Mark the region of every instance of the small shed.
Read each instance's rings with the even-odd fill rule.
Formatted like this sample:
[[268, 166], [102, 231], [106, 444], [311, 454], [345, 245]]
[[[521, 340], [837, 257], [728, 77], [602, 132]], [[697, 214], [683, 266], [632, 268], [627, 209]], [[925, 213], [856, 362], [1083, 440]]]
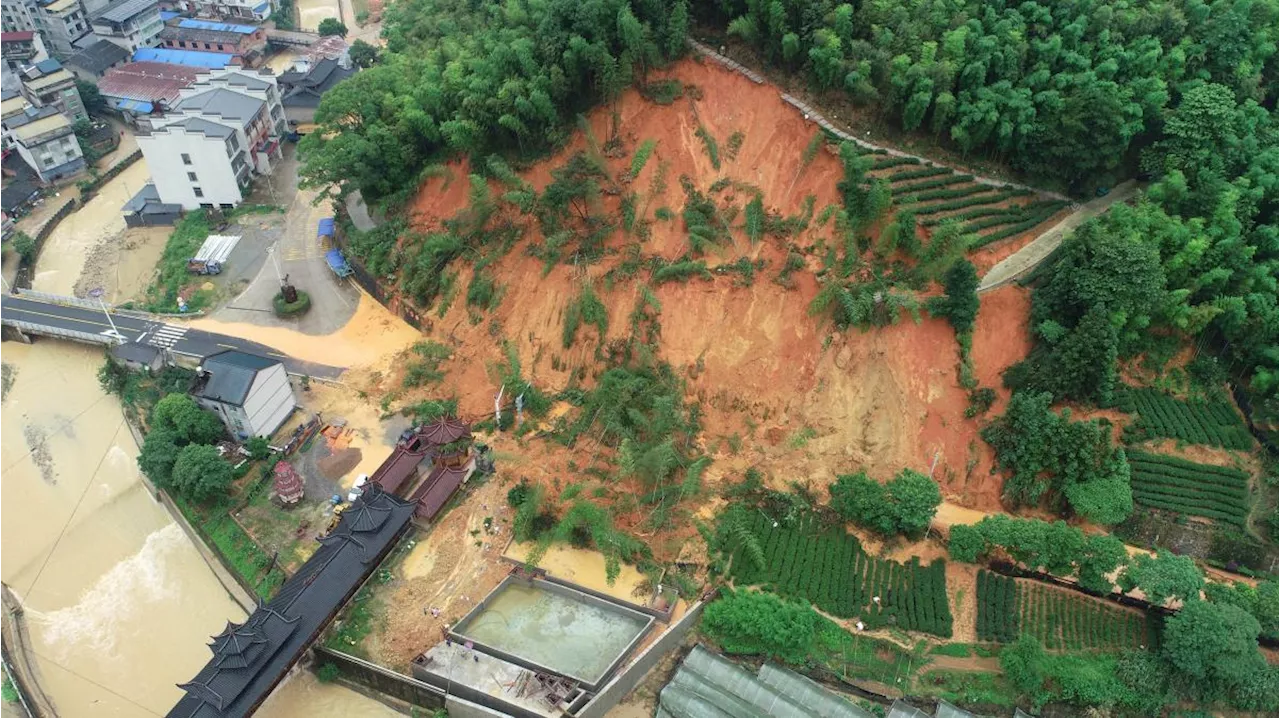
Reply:
[[286, 505], [292, 505], [300, 501], [304, 493], [303, 483], [291, 464], [285, 461], [278, 461], [273, 470], [275, 491], [280, 500]]
[[276, 360], [236, 350], [228, 350], [205, 357], [198, 371], [196, 386], [192, 393], [197, 402], [219, 416], [232, 434], [241, 437], [259, 436], [268, 437], [275, 433], [298, 405], [286, 371], [282, 363]]
[[165, 358], [162, 350], [149, 344], [134, 342], [129, 342], [112, 346], [109, 351], [110, 357], [117, 363], [131, 370], [152, 372], [159, 371], [165, 364]]

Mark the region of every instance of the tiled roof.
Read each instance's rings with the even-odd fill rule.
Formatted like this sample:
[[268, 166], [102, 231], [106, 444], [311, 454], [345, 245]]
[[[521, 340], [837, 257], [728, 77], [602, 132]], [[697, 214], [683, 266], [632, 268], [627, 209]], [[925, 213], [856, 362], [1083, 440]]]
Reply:
[[172, 108], [177, 111], [193, 110], [205, 115], [210, 115], [239, 122], [243, 126], [247, 126], [265, 104], [263, 100], [227, 89], [219, 87], [185, 97]]
[[152, 102], [163, 102], [171, 104], [177, 100], [180, 90], [192, 84], [197, 79], [197, 69], [189, 67], [164, 63], [146, 62], [133, 62], [107, 71], [98, 83], [99, 89], [103, 95]]
[[115, 44], [105, 40], [100, 40], [73, 56], [67, 62], [95, 74], [99, 74], [129, 57], [127, 50]]
[[31, 41], [34, 36], [34, 31], [15, 31], [13, 32], [6, 32], [0, 33], [0, 42], [14, 42]]
[[199, 133], [209, 137], [224, 139], [234, 134], [234, 130], [226, 126], [197, 117], [189, 117], [182, 120], [164, 125], [158, 130], [162, 130], [172, 127], [179, 127], [190, 133]]
[[229, 624], [210, 644], [213, 655], [208, 664], [191, 681], [181, 686], [186, 693], [168, 714], [168, 718], [239, 718], [251, 714], [278, 684], [321, 628], [328, 623], [392, 546], [411, 518], [413, 507], [371, 484], [343, 515], [337, 527], [320, 541], [320, 547], [281, 588], [270, 602], [260, 607], [241, 625]]
[[248, 394], [258, 373], [281, 363], [278, 361], [234, 350], [229, 350], [206, 357], [202, 363], [202, 369], [211, 375], [198, 392], [199, 396], [225, 404], [241, 406]]

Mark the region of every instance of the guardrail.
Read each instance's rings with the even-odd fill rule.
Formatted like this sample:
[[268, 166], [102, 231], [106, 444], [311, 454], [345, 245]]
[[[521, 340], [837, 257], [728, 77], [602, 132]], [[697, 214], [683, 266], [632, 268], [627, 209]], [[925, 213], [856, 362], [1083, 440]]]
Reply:
[[14, 294], [21, 297], [52, 304], [72, 306], [101, 311], [104, 305], [95, 300], [86, 299], [37, 291], [25, 288], [15, 288]]
[[0, 324], [13, 327], [24, 333], [55, 337], [68, 340], [91, 344], [106, 345], [113, 345], [119, 342], [116, 338], [108, 335], [76, 331], [15, 320], [5, 317], [0, 317]]

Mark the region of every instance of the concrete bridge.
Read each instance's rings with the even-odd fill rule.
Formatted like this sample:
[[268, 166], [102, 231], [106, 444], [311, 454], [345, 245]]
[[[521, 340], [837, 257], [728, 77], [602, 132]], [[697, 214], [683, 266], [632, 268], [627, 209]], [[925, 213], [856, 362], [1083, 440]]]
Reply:
[[126, 343], [147, 344], [179, 356], [198, 360], [229, 348], [280, 360], [289, 372], [324, 379], [335, 379], [344, 371], [344, 367], [335, 367], [295, 359], [266, 345], [225, 335], [190, 328], [182, 324], [165, 322], [154, 315], [108, 307], [95, 300], [77, 298], [20, 289], [13, 293], [0, 296], [0, 324], [24, 335], [36, 335], [107, 346]]

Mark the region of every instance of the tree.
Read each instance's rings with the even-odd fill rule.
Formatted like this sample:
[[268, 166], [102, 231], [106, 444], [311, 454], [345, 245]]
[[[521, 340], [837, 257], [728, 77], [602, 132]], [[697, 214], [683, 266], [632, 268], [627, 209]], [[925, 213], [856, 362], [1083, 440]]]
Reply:
[[1127, 592], [1138, 587], [1152, 604], [1161, 605], [1170, 599], [1189, 601], [1198, 599], [1200, 591], [1204, 584], [1204, 577], [1192, 558], [1185, 556], [1177, 556], [1163, 549], [1159, 549], [1154, 557], [1147, 554], [1136, 555], [1119, 577], [1120, 587]]
[[1211, 690], [1228, 688], [1237, 685], [1242, 678], [1257, 670], [1257, 662], [1262, 660], [1256, 641], [1259, 630], [1258, 621], [1238, 606], [1191, 600], [1175, 615], [1166, 619], [1162, 637], [1162, 652], [1172, 666], [1193, 683], [1203, 684]]
[[341, 21], [336, 18], [329, 17], [321, 20], [317, 29], [320, 36], [338, 36], [345, 37], [348, 33], [348, 28]]
[[166, 428], [172, 431], [178, 442], [182, 444], [212, 444], [222, 438], [225, 432], [222, 423], [215, 415], [201, 408], [188, 394], [172, 393], [160, 399], [152, 410], [151, 419], [152, 428]]
[[75, 80], [76, 88], [84, 105], [87, 112], [91, 115], [100, 115], [106, 108], [106, 101], [96, 84], [78, 78]]
[[928, 477], [909, 469], [904, 469], [894, 478], [882, 486], [862, 472], [852, 475], [842, 475], [829, 487], [832, 508], [846, 519], [884, 535], [903, 534], [916, 537], [924, 535], [943, 498], [936, 483]]
[[952, 264], [943, 277], [945, 296], [930, 299], [927, 306], [930, 313], [934, 316], [946, 318], [952, 325], [958, 334], [963, 334], [971, 331], [979, 309], [980, 303], [976, 292], [979, 282], [975, 267], [967, 259], [960, 259]]
[[137, 460], [140, 469], [157, 487], [166, 488], [170, 487], [174, 465], [181, 450], [177, 434], [170, 427], [153, 428], [146, 435]]
[[981, 530], [975, 526], [967, 525], [952, 525], [949, 530], [948, 549], [952, 560], [969, 563], [976, 563], [987, 551], [986, 541]]
[[772, 594], [750, 591], [739, 591], [724, 589], [720, 598], [707, 606], [701, 619], [701, 629], [714, 639], [729, 654], [762, 655], [789, 663], [800, 664], [805, 661], [814, 645], [822, 618], [805, 603], [787, 601]]
[[234, 479], [233, 470], [230, 464], [222, 459], [216, 447], [205, 445], [193, 444], [182, 448], [173, 465], [171, 484], [175, 490], [191, 500], [204, 501], [225, 491]]
[[244, 445], [250, 454], [250, 458], [256, 461], [267, 458], [270, 454], [270, 447], [269, 442], [265, 437], [254, 436], [247, 440]]
[[9, 239], [12, 248], [20, 257], [28, 262], [34, 261], [36, 252], [36, 243], [29, 235], [21, 231], [16, 231]]
[[349, 56], [353, 64], [357, 67], [364, 69], [371, 67], [379, 62], [380, 58], [380, 52], [377, 47], [361, 39], [356, 39], [351, 45], [349, 49]]

